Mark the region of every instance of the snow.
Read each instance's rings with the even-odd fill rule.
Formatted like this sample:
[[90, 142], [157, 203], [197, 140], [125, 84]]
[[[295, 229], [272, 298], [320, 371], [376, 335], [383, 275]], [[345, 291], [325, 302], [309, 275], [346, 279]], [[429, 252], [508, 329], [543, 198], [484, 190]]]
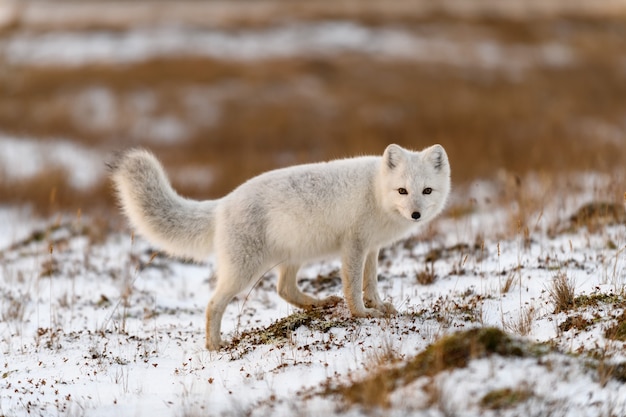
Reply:
[[19, 210], [9, 207], [0, 206], [0, 223], [2, 226], [2, 233], [0, 233], [0, 248], [4, 248], [9, 246], [14, 242], [22, 240], [26, 238], [30, 234], [33, 229], [41, 228], [45, 226], [45, 222], [38, 219], [33, 219], [33, 213], [27, 208], [22, 208]]
[[[70, 186], [78, 190], [86, 190], [98, 184], [105, 179], [105, 161], [111, 157], [111, 151], [82, 145], [62, 139], [33, 139], [25, 137], [20, 138], [0, 134], [0, 173], [7, 182], [32, 179], [52, 169], [61, 169], [68, 177]], [[0, 238], [0, 248], [13, 240], [20, 240], [24, 233], [15, 231], [22, 225], [26, 225], [26, 229], [34, 224], [41, 223], [28, 219], [31, 213], [27, 210], [16, 211], [0, 207], [0, 221], [15, 229], [5, 231]], [[171, 171], [171, 177], [176, 183], [191, 186], [205, 186], [214, 180], [215, 174], [211, 167], [187, 166]], [[150, 143], [159, 142], [158, 138]], [[165, 130], [160, 126], [161, 133]]]
[[[325, 331], [304, 325], [267, 344], [254, 342], [253, 335], [299, 310], [285, 303], [275, 292], [276, 277], [272, 272], [228, 307], [223, 320], [223, 337], [236, 343], [217, 353], [204, 349], [204, 308], [214, 286], [212, 259], [203, 264], [191, 264], [159, 255], [141, 238], [131, 238], [130, 232], [115, 232], [98, 239], [90, 238], [90, 216], [62, 218], [60, 228], [30, 218], [17, 208], [0, 209], [0, 260], [0, 415], [87, 416], [129, 415], [142, 416], [220, 415], [364, 415], [370, 412], [358, 406], [347, 407], [336, 397], [321, 396], [323, 384], [340, 384], [359, 380], [386, 364], [383, 353], [391, 350], [398, 358], [409, 359], [445, 334], [474, 327], [494, 326], [516, 335], [516, 324], [528, 309], [534, 311], [527, 335], [517, 337], [529, 342], [549, 342], [558, 349], [542, 357], [511, 358], [496, 356], [472, 360], [467, 368], [446, 370], [431, 378], [421, 378], [391, 394], [391, 407], [378, 415], [549, 415], [578, 416], [623, 415], [626, 408], [626, 387], [615, 379], [602, 380], [590, 365], [594, 356], [567, 352], [605, 352], [608, 360], [624, 360], [622, 342], [605, 339], [604, 332], [618, 312], [605, 305], [582, 311], [595, 317], [596, 324], [586, 331], [558, 330], [568, 313], [556, 313], [548, 290], [559, 272], [574, 280], [576, 294], [612, 293], [622, 295], [626, 278], [626, 225], [617, 223], [592, 231], [584, 227], [550, 236], [547, 223], [563, 221], [595, 192], [587, 188], [603, 182], [596, 176], [580, 175], [579, 196], [557, 201], [568, 204], [565, 210], [547, 205], [538, 226], [531, 230], [528, 247], [521, 233], [502, 234], [506, 228], [493, 223], [510, 222], [506, 208], [486, 204], [459, 218], [441, 217], [427, 230], [382, 252], [379, 267], [379, 287], [384, 298], [394, 303], [401, 315], [382, 319], [351, 319], [344, 305], [322, 312], [324, 322], [338, 322]], [[320, 296], [341, 293], [337, 259], [308, 264], [300, 273], [300, 284], [307, 292]], [[483, 410], [479, 400], [491, 390], [526, 387], [532, 392], [531, 398], [507, 410]], [[432, 284], [419, 284], [415, 276], [429, 265], [436, 276]], [[476, 197], [487, 198], [494, 184], [478, 183], [473, 188]], [[49, 231], [44, 239], [28, 239], [29, 234], [43, 227]], [[433, 386], [440, 392], [437, 402], [428, 397]], [[439, 253], [433, 262], [425, 260], [433, 250]]]
[[535, 45], [518, 45], [502, 44], [491, 37], [478, 35], [462, 38], [415, 32], [401, 27], [371, 27], [348, 21], [341, 20], [300, 24], [289, 24], [265, 29], [225, 30], [192, 28], [175, 26], [147, 27], [118, 32], [97, 31], [87, 32], [56, 31], [46, 33], [26, 32], [13, 34], [0, 41], [0, 55], [9, 63], [17, 65], [63, 65], [76, 66], [97, 63], [113, 63], [120, 64], [173, 56], [194, 56], [225, 60], [243, 61], [349, 53], [358, 53], [391, 59], [474, 67], [492, 70], [522, 71], [530, 67], [568, 67], [576, 63], [575, 53], [568, 45], [553, 41]]
[[0, 134], [0, 173], [10, 180], [28, 179], [53, 168], [66, 168], [70, 185], [77, 189], [87, 189], [94, 186], [104, 175], [103, 155], [91, 148], [84, 147], [72, 142], [57, 139], [37, 140], [26, 138], [18, 138]]

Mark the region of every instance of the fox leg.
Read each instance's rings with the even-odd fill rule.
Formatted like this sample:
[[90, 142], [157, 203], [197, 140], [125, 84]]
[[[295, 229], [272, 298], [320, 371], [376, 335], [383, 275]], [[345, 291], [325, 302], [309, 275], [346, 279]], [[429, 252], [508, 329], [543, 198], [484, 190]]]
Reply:
[[333, 305], [338, 304], [341, 300], [341, 298], [336, 296], [330, 296], [323, 299], [314, 298], [304, 293], [298, 288], [296, 277], [299, 266], [297, 265], [284, 264], [280, 266], [277, 287], [278, 294], [286, 301], [298, 307], [305, 309], [322, 306]]
[[365, 261], [364, 273], [363, 278], [363, 283], [364, 303], [366, 307], [370, 307], [380, 311], [386, 314], [397, 314], [397, 311], [391, 303], [383, 302], [377, 289], [377, 272], [378, 250], [374, 250], [367, 254]]
[[230, 291], [227, 289], [221, 289], [217, 288], [206, 308], [206, 348], [210, 350], [219, 350], [224, 344], [221, 338], [221, 320], [226, 307], [238, 292]]
[[347, 246], [343, 248], [342, 255], [342, 281], [344, 293], [347, 304], [352, 316], [357, 317], [382, 317], [384, 314], [379, 310], [375, 308], [369, 308], [365, 306], [363, 298], [363, 277], [366, 255], [358, 242], [352, 242]]
[[217, 262], [217, 286], [206, 308], [206, 348], [210, 350], [219, 350], [224, 344], [221, 338], [221, 323], [224, 312], [227, 306], [235, 296], [247, 288], [251, 286], [254, 280], [262, 275], [265, 270], [261, 265], [245, 265], [237, 266], [222, 257], [218, 257]]

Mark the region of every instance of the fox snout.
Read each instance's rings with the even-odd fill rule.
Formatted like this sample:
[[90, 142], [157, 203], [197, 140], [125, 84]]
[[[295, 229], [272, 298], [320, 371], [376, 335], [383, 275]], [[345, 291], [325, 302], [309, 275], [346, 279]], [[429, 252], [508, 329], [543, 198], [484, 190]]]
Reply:
[[418, 211], [414, 211], [413, 213], [412, 211], [411, 217], [413, 220], [417, 220], [420, 219], [421, 215], [422, 214]]

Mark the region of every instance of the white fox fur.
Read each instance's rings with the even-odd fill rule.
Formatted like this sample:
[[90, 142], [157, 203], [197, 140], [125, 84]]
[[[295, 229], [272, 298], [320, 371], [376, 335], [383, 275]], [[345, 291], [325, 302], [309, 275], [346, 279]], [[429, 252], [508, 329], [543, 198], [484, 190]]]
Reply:
[[287, 301], [303, 309], [339, 303], [340, 298], [334, 296], [318, 299], [305, 294], [297, 287], [296, 273], [303, 262], [335, 254], [341, 254], [342, 266], [341, 274], [345, 300], [354, 317], [378, 317], [397, 312], [391, 304], [383, 302], [377, 290], [377, 262], [379, 248], [399, 239], [437, 216], [443, 209], [450, 190], [450, 167], [445, 150], [438, 144], [419, 152], [409, 151], [397, 145], [389, 145], [382, 156], [368, 156], [295, 166], [266, 172], [249, 180], [221, 199], [201, 202], [183, 198], [173, 190], [160, 163], [146, 150], [134, 149], [121, 154], [111, 165], [112, 176], [123, 210], [133, 227], [148, 240], [172, 255], [202, 260], [215, 251], [217, 267], [217, 286], [206, 310], [206, 346], [213, 351], [223, 345], [220, 333], [222, 315], [227, 305], [236, 295], [255, 283], [268, 269], [278, 266], [278, 293]]

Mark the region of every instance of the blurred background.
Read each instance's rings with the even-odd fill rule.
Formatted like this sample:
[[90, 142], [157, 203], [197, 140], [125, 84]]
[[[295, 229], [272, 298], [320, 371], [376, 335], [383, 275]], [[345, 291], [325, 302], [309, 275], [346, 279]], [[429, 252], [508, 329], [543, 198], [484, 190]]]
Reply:
[[164, 163], [176, 188], [184, 195], [199, 198], [220, 197], [246, 179], [265, 170], [293, 164], [363, 154], [380, 154], [392, 141], [415, 150], [439, 142], [449, 151], [456, 189], [477, 180], [513, 177], [519, 182], [528, 172], [546, 177], [593, 171], [612, 175], [626, 168], [626, 0], [236, 0], [232, 1], [102, 0], [1, 0], [0, 5], [0, 204], [28, 204], [44, 216], [60, 210], [111, 211], [112, 199], [103, 164], [113, 151], [133, 146], [148, 146]]

